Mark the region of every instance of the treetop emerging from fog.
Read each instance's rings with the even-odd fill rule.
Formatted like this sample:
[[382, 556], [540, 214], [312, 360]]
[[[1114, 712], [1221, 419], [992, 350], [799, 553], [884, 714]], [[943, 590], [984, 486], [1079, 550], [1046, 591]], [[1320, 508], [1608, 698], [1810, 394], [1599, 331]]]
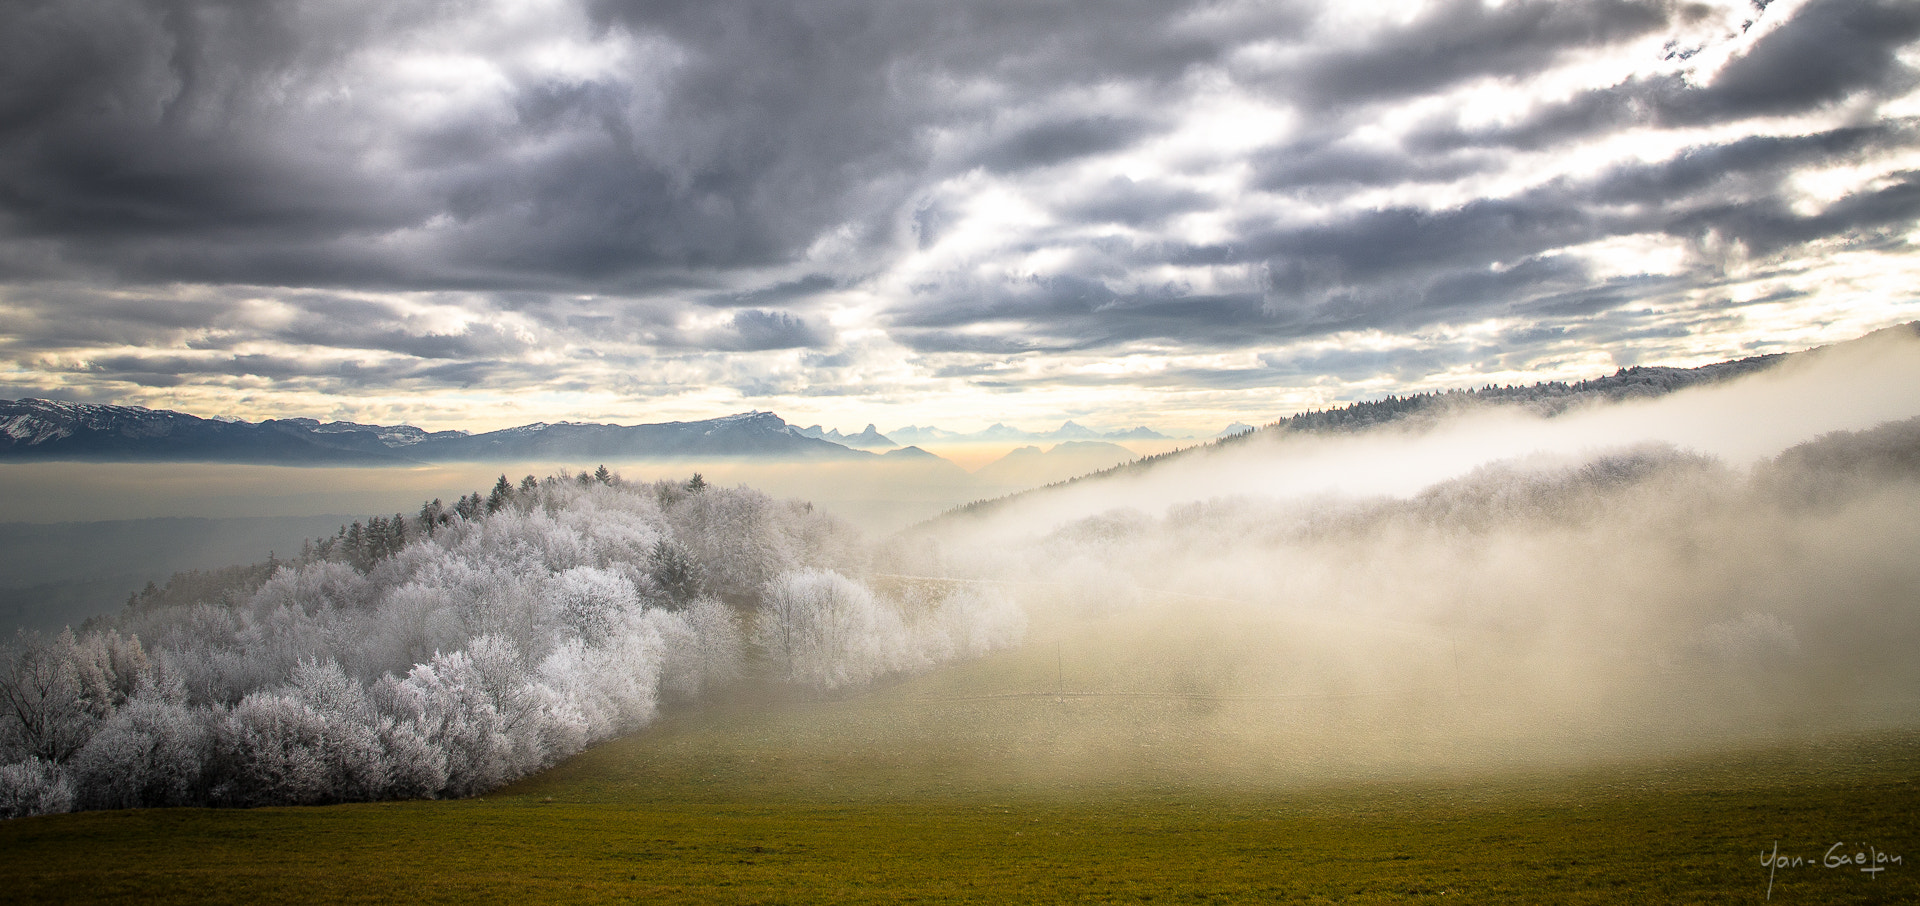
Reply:
[[986, 425], [1089, 417], [1197, 433], [1367, 395], [1581, 377], [1643, 362], [1684, 365], [1819, 345], [1913, 317], [1918, 8], [1896, 0], [1333, 3], [1295, 2], [1036, 4], [1006, 0], [633, 3], [611, 0], [406, 4], [24, 3], [0, 9], [0, 398], [44, 397], [258, 417], [322, 413], [364, 423], [483, 428], [565, 419], [632, 423], [772, 408], [806, 422]]

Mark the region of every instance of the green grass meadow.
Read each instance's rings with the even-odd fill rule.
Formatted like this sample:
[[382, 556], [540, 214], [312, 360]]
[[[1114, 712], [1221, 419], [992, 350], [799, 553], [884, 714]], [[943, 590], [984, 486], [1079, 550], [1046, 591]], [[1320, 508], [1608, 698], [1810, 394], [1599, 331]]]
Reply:
[[[1613, 719], [1531, 694], [1415, 690], [1405, 695], [1220, 696], [1193, 692], [1088, 694], [1140, 673], [1097, 636], [1069, 644], [1041, 636], [1023, 649], [833, 700], [747, 698], [669, 714], [649, 728], [480, 799], [249, 810], [158, 810], [77, 814], [0, 823], [0, 899], [24, 902], [261, 902], [1020, 903], [1024, 902], [1311, 903], [1920, 903], [1920, 734], [1895, 723], [1841, 732], [1798, 716], [1746, 735], [1710, 725], [1686, 735], [1665, 707]], [[1833, 849], [1900, 857], [1875, 874], [1821, 864]], [[1172, 625], [1115, 626], [1158, 633], [1162, 651], [1181, 649]], [[1788, 867], [1762, 867], [1776, 843]]]

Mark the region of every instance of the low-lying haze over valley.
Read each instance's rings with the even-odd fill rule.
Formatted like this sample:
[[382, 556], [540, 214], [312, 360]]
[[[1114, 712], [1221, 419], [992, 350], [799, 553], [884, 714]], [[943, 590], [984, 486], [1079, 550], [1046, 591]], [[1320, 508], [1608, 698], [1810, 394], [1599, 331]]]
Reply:
[[[6, 661], [15, 694], [25, 670], [72, 677], [79, 700], [36, 698], [48, 723], [8, 725], [14, 809], [146, 804], [249, 804], [476, 793], [650, 721], [661, 703], [697, 708], [705, 695], [828, 695], [997, 650], [1054, 651], [1056, 669], [974, 674], [959, 701], [992, 702], [943, 746], [1019, 740], [1033, 781], [1073, 785], [1178, 766], [1193, 781], [1263, 784], [1538, 767], [1914, 725], [1920, 582], [1920, 335], [1906, 327], [1788, 358], [1744, 365], [1671, 392], [1574, 393], [1577, 387], [1394, 400], [1300, 419], [1081, 479], [953, 510], [899, 532], [866, 532], [822, 506], [696, 477], [565, 471], [495, 484], [363, 521], [271, 563], [177, 577], [73, 635], [22, 638]], [[755, 465], [872, 486], [885, 461]], [[1072, 719], [1034, 722], [1047, 698], [1075, 703]], [[351, 736], [355, 761], [324, 754]]]

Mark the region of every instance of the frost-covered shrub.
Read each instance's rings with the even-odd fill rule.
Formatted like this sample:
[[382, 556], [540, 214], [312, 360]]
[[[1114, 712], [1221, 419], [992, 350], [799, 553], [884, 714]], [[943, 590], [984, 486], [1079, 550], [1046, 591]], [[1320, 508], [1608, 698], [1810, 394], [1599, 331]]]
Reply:
[[967, 588], [949, 595], [927, 614], [911, 621], [896, 604], [877, 598], [864, 584], [833, 571], [808, 569], [785, 573], [770, 585], [754, 626], [753, 641], [782, 680], [827, 689], [868, 682], [884, 674], [922, 668], [959, 656], [976, 656], [1017, 642], [1025, 633], [1026, 615], [1014, 602], [990, 590]]
[[250, 693], [228, 716], [217, 732], [219, 755], [226, 770], [214, 798], [236, 804], [304, 804], [377, 798], [387, 790], [388, 764], [379, 731], [380, 719], [362, 687], [345, 676], [336, 664], [303, 663], [294, 672], [291, 684], [276, 691]]
[[775, 671], [786, 681], [829, 689], [867, 681], [889, 671], [901, 662], [905, 647], [905, 628], [897, 611], [882, 606], [864, 585], [833, 571], [808, 569], [785, 573], [771, 583], [754, 628], [754, 642], [765, 652]]
[[705, 689], [730, 683], [741, 677], [744, 666], [744, 639], [739, 623], [732, 610], [713, 598], [700, 598], [678, 613], [649, 610], [647, 615], [655, 619], [666, 645], [662, 681], [664, 691], [684, 699], [696, 698]]
[[186, 805], [204, 801], [205, 772], [214, 749], [213, 711], [190, 707], [184, 687], [176, 681], [170, 684], [146, 684], [101, 726], [70, 763], [83, 808], [121, 808]]
[[63, 813], [74, 809], [74, 793], [65, 773], [57, 764], [31, 756], [22, 762], [0, 766], [0, 817], [10, 818]]
[[547, 582], [546, 594], [569, 635], [591, 642], [601, 641], [619, 624], [642, 608], [639, 593], [632, 581], [619, 573], [592, 566], [577, 566], [555, 574]]
[[0, 746], [0, 763], [35, 758], [48, 763], [61, 763], [84, 745], [97, 726], [99, 713], [112, 707], [111, 703], [98, 701], [82, 674], [82, 655], [71, 632], [64, 632], [52, 641], [25, 635], [0, 656]]
[[553, 740], [551, 747], [562, 757], [623, 730], [642, 726], [654, 717], [664, 641], [654, 627], [637, 618], [596, 646], [574, 639], [554, 650], [540, 665], [535, 676], [548, 698], [541, 716], [543, 729]]

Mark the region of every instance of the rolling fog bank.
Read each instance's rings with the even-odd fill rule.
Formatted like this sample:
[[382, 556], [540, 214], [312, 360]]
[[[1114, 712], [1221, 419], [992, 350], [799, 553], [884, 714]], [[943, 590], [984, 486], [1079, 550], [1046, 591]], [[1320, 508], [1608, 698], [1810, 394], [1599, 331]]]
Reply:
[[1316, 433], [1258, 432], [1241, 441], [1206, 447], [1140, 469], [1010, 500], [983, 515], [945, 520], [937, 529], [946, 536], [1029, 537], [1069, 521], [1124, 508], [1157, 513], [1183, 503], [1238, 496], [1286, 500], [1330, 495], [1342, 497], [1407, 496], [1490, 463], [1522, 459], [1551, 463], [1644, 444], [1669, 444], [1743, 468], [1826, 432], [1866, 429], [1881, 423], [1920, 415], [1920, 340], [1910, 328], [1880, 332], [1857, 341], [1802, 353], [1771, 369], [1728, 382], [1692, 388], [1650, 399], [1612, 403], [1593, 399], [1552, 417], [1541, 417], [1524, 405], [1459, 405], [1361, 431]]
[[49, 633], [121, 610], [130, 596], [150, 582], [165, 583], [174, 573], [191, 570], [210, 570], [298, 552], [303, 543], [324, 535], [359, 517], [336, 514], [228, 518], [180, 517], [57, 523], [0, 522], [0, 634], [22, 629]]
[[457, 462], [394, 466], [309, 466], [176, 462], [0, 462], [0, 510], [9, 522], [48, 524], [167, 518], [302, 518], [325, 514], [382, 512], [436, 498], [448, 501], [505, 475], [517, 481], [524, 476], [572, 475], [604, 465], [635, 481], [684, 480], [697, 471], [716, 486], [749, 486], [775, 496], [803, 498], [874, 534], [887, 534], [935, 516], [959, 504], [1036, 487], [1102, 469], [1168, 448], [1168, 442], [1068, 442], [1037, 445], [982, 444], [940, 449], [958, 460], [903, 454], [854, 460], [784, 459], [757, 457], [552, 459]]
[[1920, 342], [1889, 337], [1724, 385], [1542, 419], [1511, 410], [1460, 410], [1438, 419], [1345, 435], [1259, 437], [1122, 476], [1021, 497], [982, 514], [946, 517], [893, 541], [884, 568], [897, 574], [963, 577], [1017, 592], [1032, 618], [1031, 646], [1056, 646], [1059, 662], [996, 694], [1070, 692], [1053, 718], [1004, 707], [1005, 732], [1036, 745], [1035, 770], [1084, 779], [1128, 770], [1271, 777], [1525, 766], [1840, 733], [1920, 722], [1920, 455]]

